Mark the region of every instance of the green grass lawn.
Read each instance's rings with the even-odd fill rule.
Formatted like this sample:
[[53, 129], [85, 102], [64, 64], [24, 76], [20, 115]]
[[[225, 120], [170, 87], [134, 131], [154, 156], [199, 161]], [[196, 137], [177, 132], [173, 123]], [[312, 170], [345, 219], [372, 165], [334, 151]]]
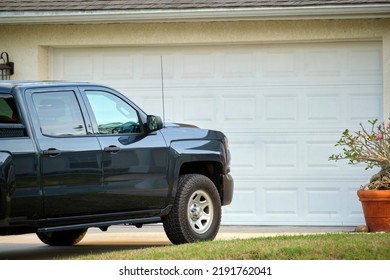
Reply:
[[298, 235], [299, 236], [281, 236], [245, 239], [225, 240], [220, 240], [181, 245], [157, 247], [152, 247], [143, 249], [123, 250], [107, 253], [91, 254], [75, 258], [75, 259], [98, 260], [390, 260], [390, 233], [332, 233], [330, 234]]

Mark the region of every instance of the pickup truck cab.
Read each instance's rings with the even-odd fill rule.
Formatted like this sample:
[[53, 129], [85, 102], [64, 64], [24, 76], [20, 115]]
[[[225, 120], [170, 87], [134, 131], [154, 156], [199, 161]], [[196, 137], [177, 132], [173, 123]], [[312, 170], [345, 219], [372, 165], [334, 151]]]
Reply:
[[97, 84], [72, 82], [14, 81], [0, 81], [0, 235], [35, 233], [47, 245], [73, 245], [80, 241], [90, 227], [98, 227], [105, 232], [109, 226], [124, 224], [140, 227], [145, 224], [162, 222], [168, 238], [175, 244], [214, 239], [218, 231], [221, 218], [221, 206], [230, 204], [233, 196], [233, 180], [230, 174], [230, 155], [227, 138], [219, 131], [201, 129], [190, 125], [173, 124], [163, 124], [160, 117], [147, 114], [123, 95], [111, 88]]

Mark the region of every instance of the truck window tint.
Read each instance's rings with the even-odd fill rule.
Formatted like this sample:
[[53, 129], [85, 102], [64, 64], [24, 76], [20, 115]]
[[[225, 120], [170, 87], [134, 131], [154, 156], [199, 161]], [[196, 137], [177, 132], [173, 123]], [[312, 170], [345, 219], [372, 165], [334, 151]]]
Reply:
[[0, 97], [0, 123], [20, 123], [20, 120], [16, 105], [14, 100], [12, 96], [8, 95], [3, 95], [1, 96]]
[[120, 98], [110, 93], [101, 91], [86, 91], [86, 95], [97, 123], [98, 134], [115, 134], [140, 133], [140, 124], [137, 111], [127, 103]]
[[33, 100], [41, 127], [42, 134], [52, 136], [63, 136], [82, 135], [86, 135], [86, 127], [79, 105], [74, 92], [70, 91], [66, 91], [62, 92], [51, 92], [33, 93]]

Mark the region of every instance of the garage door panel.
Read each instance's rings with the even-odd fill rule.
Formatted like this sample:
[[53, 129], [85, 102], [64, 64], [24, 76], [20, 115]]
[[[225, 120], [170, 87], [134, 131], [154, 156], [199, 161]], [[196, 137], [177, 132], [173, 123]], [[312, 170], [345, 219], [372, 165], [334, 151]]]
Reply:
[[232, 163], [234, 167], [232, 170], [234, 177], [249, 176], [255, 176], [260, 178], [266, 176], [273, 176], [293, 178], [298, 176], [320, 176], [322, 175], [338, 177], [343, 176], [369, 176], [370, 172], [358, 173], [364, 170], [363, 165], [358, 165], [354, 166], [348, 165], [346, 161], [336, 162], [327, 160], [330, 155], [342, 151], [342, 147], [335, 147], [334, 145], [340, 137], [340, 133], [309, 133], [305, 132], [299, 133], [291, 133], [269, 132], [269, 133], [250, 135], [244, 133], [234, 134], [227, 133], [232, 154]]
[[[346, 226], [361, 223], [361, 206], [356, 196], [356, 185], [362, 182], [351, 178], [335, 180], [330, 184], [329, 182], [320, 182], [314, 179], [298, 178], [294, 180], [279, 179], [277, 183], [275, 180], [262, 178], [258, 180], [243, 179], [236, 182], [236, 187], [235, 198], [232, 203], [231, 207], [225, 209], [224, 214], [229, 216], [229, 223], [234, 224], [251, 224], [274, 225], [280, 224], [293, 225], [307, 225], [308, 223], [314, 225], [341, 225]], [[345, 217], [349, 217], [347, 221]]]
[[346, 59], [349, 66], [348, 69], [349, 70], [348, 74], [351, 76], [358, 77], [365, 80], [370, 81], [375, 81], [382, 82], [382, 49], [373, 43], [370, 45], [365, 47], [364, 45], [360, 46], [354, 46], [351, 51], [347, 52], [347, 57]]
[[[311, 95], [307, 96], [307, 121], [324, 122], [332, 121], [332, 122], [341, 120], [341, 108], [340, 95], [332, 94], [327, 95], [317, 95], [319, 96]], [[326, 111], [322, 109], [327, 108]]]
[[299, 98], [295, 95], [283, 94], [276, 94], [272, 95], [265, 95], [265, 121], [269, 122], [280, 121], [296, 122], [298, 119], [298, 102]]
[[110, 85], [129, 97], [148, 113], [163, 116], [161, 58], [163, 62], [165, 120], [196, 124], [201, 127], [221, 130], [228, 136], [232, 153], [232, 173], [235, 179], [235, 193], [232, 205], [224, 208], [223, 224], [321, 225], [352, 225], [364, 222], [360, 205], [356, 197], [356, 190], [375, 170], [366, 173], [363, 166], [351, 166], [344, 161], [336, 163], [328, 160], [329, 155], [341, 150], [334, 146], [345, 128], [356, 129], [359, 123], [368, 119], [381, 118], [383, 109], [382, 43], [367, 42], [338, 42], [275, 44], [202, 46], [152, 47], [52, 48], [52, 79], [88, 80]]
[[287, 140], [280, 141], [279, 139], [274, 141], [264, 141], [263, 147], [264, 151], [264, 171], [266, 172], [268, 171], [273, 172], [273, 170], [277, 169], [277, 172], [281, 174], [281, 175], [286, 172], [297, 172], [299, 169], [298, 157], [299, 149], [299, 141]]
[[373, 93], [372, 94], [364, 93], [358, 94], [360, 93], [349, 94], [348, 110], [349, 108], [350, 115], [349, 117], [352, 122], [356, 123], [365, 122], [369, 119], [381, 118], [382, 114], [382, 110], [383, 98], [381, 95]]
[[[351, 86], [350, 88], [344, 87], [313, 87], [281, 89], [269, 88], [229, 88], [209, 89], [201, 87], [195, 88], [165, 88], [166, 98], [170, 96], [187, 95], [192, 96], [184, 102], [199, 98], [204, 100], [209, 107], [212, 102], [216, 118], [205, 122], [192, 116], [191, 121], [198, 126], [207, 127], [229, 131], [233, 126], [235, 131], [256, 130], [266, 131], [270, 129], [298, 129], [302, 130], [311, 129], [318, 131], [325, 130], [335, 130], [339, 132], [352, 125], [356, 127], [359, 123], [368, 119], [380, 118], [382, 113], [382, 96], [377, 85], [369, 87]], [[169, 117], [178, 121], [190, 121], [179, 114], [175, 118]], [[178, 106], [185, 103], [178, 101]], [[155, 98], [161, 98], [158, 94]], [[159, 94], [158, 89], [154, 90]]]
[[280, 185], [276, 188], [271, 186], [272, 184], [264, 187], [263, 194], [264, 198], [263, 202], [264, 206], [262, 208], [263, 214], [266, 219], [275, 218], [283, 218], [281, 219], [295, 218], [299, 216], [299, 197], [300, 197], [298, 187], [288, 186], [290, 184]]
[[340, 219], [342, 216], [342, 196], [342, 188], [339, 188], [327, 186], [318, 187], [317, 188], [309, 187], [305, 189], [306, 193], [307, 205], [307, 216], [312, 219], [318, 219], [316, 220], [334, 218]]
[[101, 60], [95, 60], [95, 66], [96, 76], [100, 79], [108, 80], [112, 81], [119, 80], [132, 80], [134, 77], [134, 60], [132, 56], [117, 54], [108, 54], [103, 56]]
[[190, 53], [183, 55], [181, 55], [182, 59], [181, 58], [182, 64], [178, 64], [182, 67], [181, 72], [180, 78], [187, 79], [198, 80], [202, 80], [206, 79], [216, 78], [216, 63], [215, 61], [216, 57], [212, 53], [206, 52], [198, 53]]
[[222, 65], [223, 66], [222, 71], [222, 78], [228, 80], [235, 80], [242, 81], [243, 79], [248, 80], [252, 80], [256, 78], [257, 69], [256, 58], [255, 52], [250, 50], [246, 52], [241, 51], [231, 52], [227, 52], [222, 56], [221, 56], [223, 60]]
[[257, 98], [255, 95], [233, 94], [230, 96], [225, 96], [222, 98], [223, 102], [223, 123], [227, 123], [229, 126], [233, 125], [237, 127], [239, 125], [249, 126], [250, 125], [254, 126], [255, 123], [259, 120], [256, 113], [257, 109]]
[[342, 69], [346, 68], [342, 66], [344, 60], [342, 57], [343, 50], [338, 48], [331, 48], [327, 49], [321, 48], [316, 49], [318, 50], [309, 50], [305, 52], [304, 59], [304, 75], [307, 77], [313, 78], [317, 77], [322, 79], [325, 78], [337, 78], [342, 76]]
[[187, 123], [201, 123], [208, 127], [215, 123], [217, 118], [216, 115], [216, 99], [211, 96], [189, 95], [183, 98], [181, 107], [183, 110], [183, 121]]
[[[165, 98], [175, 97], [177, 110], [182, 110], [180, 106], [188, 106], [192, 101], [203, 100], [205, 105], [214, 110], [214, 117], [206, 120], [201, 116], [198, 120], [195, 115], [189, 118], [182, 114], [171, 115], [167, 114], [167, 118], [182, 122], [190, 121], [199, 126], [229, 131], [233, 126], [235, 131], [251, 130], [264, 131], [271, 129], [292, 129], [335, 130], [340, 131], [352, 125], [356, 127], [359, 123], [368, 119], [380, 118], [382, 113], [382, 96], [379, 87], [375, 86], [362, 88], [355, 86], [348, 89], [344, 87], [329, 87], [325, 89], [321, 87], [280, 89], [268, 88], [222, 88], [214, 89], [199, 87], [195, 89], [187, 87], [171, 88], [165, 88]], [[161, 89], [153, 87], [152, 91], [156, 99], [161, 99]], [[179, 97], [185, 95], [186, 99]]]
[[241, 218], [248, 219], [248, 218], [252, 219], [256, 219], [259, 211], [256, 209], [262, 204], [259, 204], [256, 198], [260, 196], [257, 193], [258, 188], [255, 187], [256, 183], [253, 182], [251, 183], [246, 182], [246, 185], [242, 184], [240, 188], [235, 191], [234, 198], [234, 202], [230, 207], [223, 208], [224, 214], [230, 215], [236, 217], [237, 219]]
[[68, 53], [70, 54], [65, 53], [62, 58], [55, 63], [54, 73], [56, 73], [53, 79], [76, 80], [84, 80], [88, 81], [94, 79], [93, 56], [91, 55], [86, 55], [75, 53]]
[[[305, 163], [308, 170], [313, 170], [313, 172], [324, 172], [324, 170], [333, 171], [339, 174], [341, 170], [337, 170], [339, 165], [336, 162], [328, 160], [329, 156], [335, 153], [335, 149], [334, 145], [335, 141], [330, 141], [332, 140], [325, 141], [322, 139], [318, 140], [307, 141], [304, 145], [306, 149], [304, 155], [306, 159]], [[338, 171], [334, 171], [335, 169]]]
[[[358, 77], [361, 82], [382, 82], [381, 47], [377, 42], [369, 42], [347, 43], [339, 43], [306, 44], [255, 45], [173, 48], [103, 48], [89, 49], [83, 48], [53, 49], [53, 54], [56, 58], [52, 66], [57, 67], [62, 62], [68, 65], [62, 72], [53, 71], [53, 78], [80, 73], [77, 68], [84, 65], [95, 72], [93, 79], [104, 78], [104, 74], [99, 77], [97, 75], [103, 69], [105, 74], [109, 75], [122, 68], [126, 74], [130, 71], [132, 83], [138, 84], [153, 79], [159, 79], [161, 73], [160, 60], [163, 55], [164, 71], [164, 76], [171, 85], [179, 85], [200, 84], [212, 78], [212, 84], [226, 85], [226, 83], [233, 85], [237, 83], [269, 85], [282, 85], [307, 84], [329, 83], [333, 84], [350, 82], [355, 83]], [[70, 59], [73, 68], [68, 68]], [[120, 79], [112, 75], [114, 79]]]
[[229, 144], [233, 158], [232, 161], [236, 170], [233, 172], [239, 176], [251, 175], [254, 176], [260, 172], [261, 148], [260, 149], [261, 142], [254, 139], [245, 138], [241, 139], [237, 137], [229, 137]]
[[274, 81], [278, 79], [282, 80], [284, 83], [292, 80], [296, 80], [299, 76], [300, 70], [299, 72], [301, 57], [301, 52], [283, 49], [281, 50], [270, 50], [266, 51], [262, 54], [259, 54], [258, 65], [260, 65], [259, 71], [258, 75], [269, 82]]
[[[173, 78], [173, 65], [171, 59], [167, 57], [163, 61], [163, 74], [161, 68], [161, 54], [151, 54], [145, 53], [147, 54], [142, 54], [138, 55], [138, 59], [135, 63], [139, 71], [140, 80], [149, 81], [155, 82], [160, 80], [162, 74], [167, 79]], [[156, 87], [158, 84], [156, 83]]]

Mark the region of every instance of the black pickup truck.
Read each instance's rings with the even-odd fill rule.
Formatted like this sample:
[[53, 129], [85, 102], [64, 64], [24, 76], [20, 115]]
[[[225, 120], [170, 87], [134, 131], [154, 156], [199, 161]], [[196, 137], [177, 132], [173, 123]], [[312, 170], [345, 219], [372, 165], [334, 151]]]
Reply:
[[194, 126], [171, 123], [164, 125], [160, 117], [148, 115], [123, 95], [111, 88], [91, 83], [27, 81], [0, 81], [0, 235], [36, 233], [40, 240], [48, 245], [59, 246], [73, 245], [80, 241], [91, 226], [106, 231], [110, 225], [132, 225], [139, 227], [146, 224], [162, 222], [165, 232], [172, 243], [177, 244], [214, 239], [219, 229], [221, 218], [221, 206], [230, 204], [233, 196], [233, 180], [230, 174], [230, 155], [227, 138], [219, 131], [201, 129]]

